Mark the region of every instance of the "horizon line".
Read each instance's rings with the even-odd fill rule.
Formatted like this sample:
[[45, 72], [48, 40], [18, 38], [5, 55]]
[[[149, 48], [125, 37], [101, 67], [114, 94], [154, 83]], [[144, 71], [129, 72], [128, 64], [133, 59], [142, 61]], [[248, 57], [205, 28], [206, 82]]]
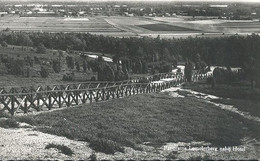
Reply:
[[78, 2], [89, 2], [87, 3], [96, 2], [159, 2], [157, 3], [162, 2], [195, 2], [202, 3], [206, 2], [219, 3], [260, 3], [260, 0], [2, 0], [2, 2], [32, 2], [36, 3], [43, 2], [71, 2], [69, 3]]

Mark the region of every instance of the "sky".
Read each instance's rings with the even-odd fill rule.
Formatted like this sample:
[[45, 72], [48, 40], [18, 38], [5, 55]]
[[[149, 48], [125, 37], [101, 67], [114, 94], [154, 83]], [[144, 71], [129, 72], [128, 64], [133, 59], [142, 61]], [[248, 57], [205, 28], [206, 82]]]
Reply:
[[260, 0], [0, 0], [1, 1], [19, 1], [24, 2], [22, 1], [27, 2], [25, 1], [33, 2], [46, 1], [53, 2], [57, 1], [62, 2], [67, 2], [80, 1], [84, 2], [84, 1], [88, 2], [95, 1], [150, 1], [148, 2], [153, 1], [158, 1], [156, 2], [163, 1], [179, 1], [177, 2], [185, 1], [202, 2], [224, 2], [222, 1], [229, 2], [260, 2]]
[[146, 2], [144, 1], [151, 2], [158, 2], [163, 1], [180, 2], [188, 2], [186, 1], [193, 2], [238, 2], [253, 3], [257, 2], [260, 3], [260, 0], [0, 0], [0, 1], [7, 2], [17, 1], [24, 2], [34, 2], [34, 3], [43, 1], [48, 2], [96, 2], [115, 1], [125, 1], [132, 2], [141, 1]]

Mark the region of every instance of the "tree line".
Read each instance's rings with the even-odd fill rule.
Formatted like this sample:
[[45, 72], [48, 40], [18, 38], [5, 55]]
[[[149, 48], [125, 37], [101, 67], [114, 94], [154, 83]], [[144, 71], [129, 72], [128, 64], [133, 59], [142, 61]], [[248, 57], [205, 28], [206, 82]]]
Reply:
[[113, 62], [117, 64], [122, 63], [122, 70], [126, 70], [131, 73], [146, 73], [149, 67], [152, 71], [157, 70], [160, 72], [166, 72], [170, 70], [170, 66], [176, 66], [178, 61], [186, 62], [188, 61], [194, 63], [196, 69], [202, 69], [209, 65], [232, 66], [243, 67], [247, 72], [250, 78], [255, 79], [257, 70], [259, 72], [259, 63], [260, 39], [259, 35], [254, 34], [246, 36], [240, 36], [236, 35], [228, 37], [224, 36], [215, 38], [199, 37], [194, 38], [190, 37], [183, 39], [184, 38], [161, 39], [160, 37], [154, 38], [145, 37], [141, 38], [132, 37], [126, 38], [119, 38], [100, 35], [92, 35], [88, 33], [63, 33], [29, 32], [20, 32], [6, 31], [0, 31], [0, 42], [5, 42], [8, 44], [24, 46], [42, 47], [42, 44], [45, 48], [70, 51], [70, 50], [99, 52], [113, 55]]

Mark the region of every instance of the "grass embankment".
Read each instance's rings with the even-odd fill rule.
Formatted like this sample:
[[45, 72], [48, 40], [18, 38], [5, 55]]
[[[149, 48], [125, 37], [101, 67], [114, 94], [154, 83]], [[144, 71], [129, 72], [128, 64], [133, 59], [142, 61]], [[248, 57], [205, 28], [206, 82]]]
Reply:
[[157, 146], [167, 142], [176, 142], [205, 141], [213, 143], [216, 146], [221, 146], [236, 145], [240, 143], [240, 139], [244, 137], [249, 131], [245, 128], [246, 124], [243, 123], [243, 118], [230, 112], [221, 110], [195, 98], [173, 98], [165, 93], [159, 94], [154, 93], [150, 94], [138, 95], [106, 102], [97, 103], [75, 108], [70, 108], [59, 111], [54, 111], [50, 113], [44, 113], [34, 116], [29, 116], [17, 117], [18, 120], [37, 126], [38, 130], [49, 133], [74, 139], [88, 141], [93, 149], [107, 153], [113, 153], [116, 151], [123, 151], [122, 146], [127, 146], [135, 148], [139, 148], [138, 144], [145, 142], [151, 142], [151, 145]]
[[240, 110], [245, 112], [249, 112], [251, 115], [255, 116], [260, 117], [260, 89], [256, 88], [252, 90], [250, 87], [250, 84], [246, 83], [247, 82], [237, 84], [235, 85], [224, 85], [226, 84], [218, 85], [213, 88], [209, 85], [202, 81], [203, 82], [190, 83], [186, 83], [184, 88], [188, 88], [198, 92], [200, 92], [213, 95], [224, 98], [225, 99], [221, 99], [213, 100], [213, 102], [223, 103], [224, 104], [233, 105]]

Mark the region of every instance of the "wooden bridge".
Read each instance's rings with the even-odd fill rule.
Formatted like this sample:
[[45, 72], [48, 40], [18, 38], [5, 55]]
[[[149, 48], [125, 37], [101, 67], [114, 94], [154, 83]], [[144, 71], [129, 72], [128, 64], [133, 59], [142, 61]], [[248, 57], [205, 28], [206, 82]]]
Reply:
[[[120, 98], [132, 95], [144, 93], [148, 93], [161, 91], [168, 88], [178, 85], [186, 81], [182, 75], [160, 73], [162, 74], [159, 74], [140, 79], [131, 80], [116, 82], [89, 82], [66, 84], [53, 85], [42, 87], [13, 87], [8, 90], [4, 88], [0, 89], [0, 112], [7, 112], [13, 115], [20, 113], [24, 113], [41, 111], [45, 111], [57, 108], [69, 107], [82, 104], [103, 101], [113, 99]], [[203, 79], [213, 76], [210, 74], [196, 74], [192, 76], [194, 81]]]

